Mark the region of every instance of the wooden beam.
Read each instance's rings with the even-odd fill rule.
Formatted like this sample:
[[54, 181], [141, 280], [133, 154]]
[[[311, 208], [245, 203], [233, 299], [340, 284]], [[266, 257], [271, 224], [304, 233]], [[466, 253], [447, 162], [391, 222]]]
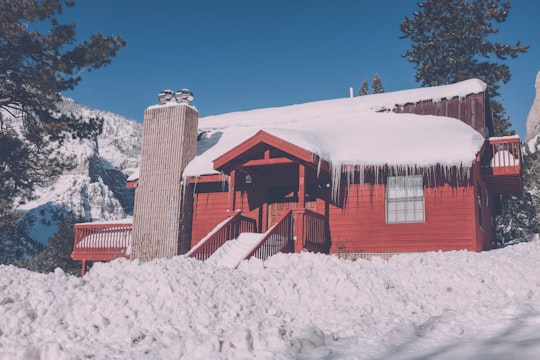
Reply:
[[273, 165], [292, 164], [297, 163], [299, 162], [288, 158], [280, 157], [281, 158], [276, 158], [260, 159], [250, 160], [242, 164], [241, 166], [246, 167], [264, 166]]
[[306, 195], [305, 186], [305, 167], [303, 164], [299, 164], [299, 189], [298, 194], [299, 202], [299, 206], [301, 209], [305, 209], [305, 193]]
[[199, 177], [197, 177], [193, 176], [188, 178], [188, 183], [191, 184], [203, 183], [222, 182], [227, 181], [227, 176], [223, 174], [215, 174], [213, 175], [203, 175]]
[[235, 211], [236, 205], [236, 191], [235, 187], [236, 179], [236, 172], [233, 168], [230, 173], [229, 190], [229, 199], [230, 203], [229, 210], [231, 211]]
[[268, 201], [265, 201], [262, 205], [262, 219], [261, 230], [263, 233], [267, 231], [269, 226], [269, 210]]
[[247, 152], [260, 143], [264, 143], [290, 154], [294, 157], [307, 162], [311, 162], [313, 159], [313, 153], [307, 150], [261, 130], [253, 136], [214, 160], [214, 169], [228, 170], [226, 168], [230, 166], [232, 161], [236, 158]]

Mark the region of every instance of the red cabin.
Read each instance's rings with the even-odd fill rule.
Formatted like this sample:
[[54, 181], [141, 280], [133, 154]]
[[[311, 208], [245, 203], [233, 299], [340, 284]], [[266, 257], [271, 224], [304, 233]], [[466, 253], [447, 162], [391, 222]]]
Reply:
[[189, 250], [186, 255], [205, 260], [230, 241], [245, 233], [261, 233], [242, 254], [242, 258], [256, 256], [263, 259], [278, 252], [316, 251], [347, 257], [391, 256], [396, 253], [459, 250], [481, 251], [492, 249], [495, 241], [493, 221], [498, 195], [522, 193], [521, 156], [519, 136], [490, 138], [493, 128], [485, 84], [478, 80], [470, 80], [458, 84], [274, 108], [227, 114], [200, 119], [197, 156], [188, 165], [184, 173], [187, 198], [184, 202], [186, 221], [187, 244], [179, 244], [179, 248]]

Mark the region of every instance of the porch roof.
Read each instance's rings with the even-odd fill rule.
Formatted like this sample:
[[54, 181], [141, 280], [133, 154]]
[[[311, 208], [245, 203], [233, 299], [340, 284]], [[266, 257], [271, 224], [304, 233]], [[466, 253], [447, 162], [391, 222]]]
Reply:
[[435, 101], [444, 98], [465, 97], [469, 94], [485, 91], [485, 84], [478, 80], [470, 80], [458, 84], [349, 98], [322, 101], [282, 107], [252, 110], [202, 118], [199, 122], [199, 129], [202, 133], [198, 142], [197, 156], [188, 165], [184, 173], [186, 177], [220, 173], [214, 167], [214, 160], [222, 157], [240, 144], [255, 136], [260, 130], [307, 151], [327, 162], [334, 168], [344, 165], [409, 167], [414, 166], [426, 167], [434, 165], [453, 166], [471, 166], [484, 141], [482, 135], [458, 119], [428, 115], [398, 114], [390, 111], [397, 105], [430, 99]]

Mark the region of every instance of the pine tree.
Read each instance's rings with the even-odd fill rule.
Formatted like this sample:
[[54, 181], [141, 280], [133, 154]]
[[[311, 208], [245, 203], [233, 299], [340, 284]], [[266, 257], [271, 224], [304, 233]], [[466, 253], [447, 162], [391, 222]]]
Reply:
[[57, 268], [61, 268], [64, 272], [75, 275], [80, 274], [80, 263], [71, 259], [71, 253], [73, 249], [74, 229], [74, 224], [82, 221], [82, 219], [78, 218], [70, 212], [59, 225], [53, 236], [48, 239], [49, 247], [41, 251], [34, 257], [28, 260], [22, 261], [18, 263], [19, 266], [33, 271], [45, 273], [52, 272]]
[[502, 105], [496, 99], [499, 95], [500, 85], [508, 82], [511, 78], [509, 66], [500, 62], [513, 58], [528, 50], [528, 46], [522, 46], [518, 40], [515, 45], [491, 42], [489, 37], [499, 32], [493, 24], [506, 22], [511, 7], [510, 2], [497, 0], [425, 0], [418, 3], [419, 11], [415, 11], [412, 18], [406, 17], [400, 26], [404, 38], [409, 38], [412, 42], [412, 48], [401, 55], [416, 66], [415, 79], [423, 86], [435, 86], [448, 84], [472, 78], [478, 78], [487, 84], [494, 111], [495, 136], [509, 135], [511, 124]]
[[15, 264], [22, 259], [35, 256], [38, 252], [43, 250], [43, 246], [34, 240], [30, 238], [26, 230], [25, 224], [21, 220], [24, 214], [14, 211], [5, 211], [0, 214], [0, 264]]
[[369, 84], [367, 79], [364, 79], [362, 82], [361, 86], [358, 92], [359, 97], [360, 96], [364, 96], [368, 94], [368, 90]]
[[[33, 1], [21, 0], [10, 1], [0, 0], [0, 109], [19, 119], [24, 133], [18, 134], [0, 119], [0, 203], [0, 211], [8, 209], [15, 198], [24, 199], [31, 197], [34, 186], [54, 179], [65, 167], [69, 167], [73, 159], [69, 157], [63, 157], [59, 149], [66, 136], [91, 136], [102, 127], [102, 120], [95, 119], [85, 123], [80, 119], [60, 113], [57, 108], [61, 91], [73, 89], [81, 80], [80, 74], [85, 70], [92, 71], [108, 64], [116, 54], [127, 43], [119, 36], [104, 36], [100, 34], [92, 34], [88, 40], [76, 43], [76, 24], [60, 24], [57, 17], [64, 9], [74, 5], [72, 1], [50, 0]], [[32, 30], [35, 28], [44, 29], [41, 31]], [[40, 26], [33, 26], [34, 22]]]
[[376, 73], [372, 82], [372, 87], [371, 85], [374, 94], [383, 93], [384, 93], [384, 89], [382, 85], [382, 83], [380, 77], [378, 73]]

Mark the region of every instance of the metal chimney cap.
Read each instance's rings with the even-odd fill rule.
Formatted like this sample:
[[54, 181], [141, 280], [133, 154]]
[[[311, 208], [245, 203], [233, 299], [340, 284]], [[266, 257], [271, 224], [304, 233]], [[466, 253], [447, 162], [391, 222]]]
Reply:
[[193, 102], [194, 97], [193, 93], [188, 89], [185, 88], [177, 91], [176, 90], [175, 97], [178, 103], [184, 103], [191, 104], [192, 100]]
[[174, 98], [174, 92], [171, 90], [167, 90], [169, 89], [161, 91], [158, 95], [158, 102], [159, 100], [160, 104], [164, 104], [170, 101]]

